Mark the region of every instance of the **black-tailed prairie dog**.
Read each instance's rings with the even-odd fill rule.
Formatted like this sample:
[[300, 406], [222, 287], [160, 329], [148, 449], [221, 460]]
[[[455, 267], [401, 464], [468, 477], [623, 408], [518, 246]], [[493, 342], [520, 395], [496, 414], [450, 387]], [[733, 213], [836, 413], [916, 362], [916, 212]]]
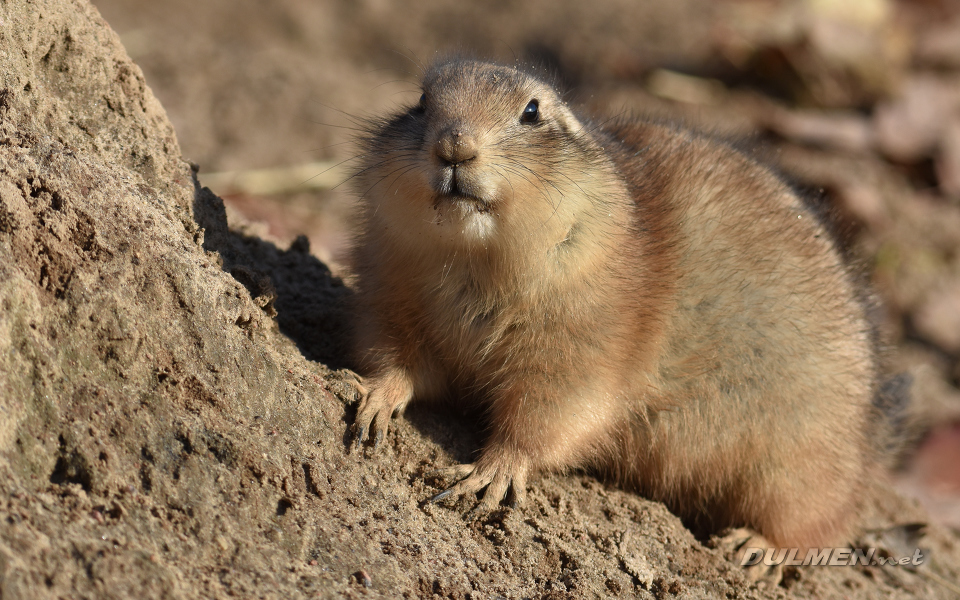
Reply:
[[357, 283], [357, 346], [365, 390], [354, 425], [357, 444], [383, 437], [392, 416], [413, 401], [479, 402], [486, 414], [486, 441], [475, 462], [446, 470], [458, 480], [441, 498], [484, 492], [479, 507], [494, 508], [507, 496], [521, 500], [531, 474], [582, 467], [596, 468], [701, 527], [747, 527], [773, 546], [807, 548], [845, 542], [856, 526], [857, 503], [865, 482], [877, 473], [875, 394], [876, 367], [869, 328], [853, 284], [826, 230], [795, 193], [767, 168], [713, 139], [675, 127], [631, 119], [583, 119], [537, 76], [504, 66], [454, 58], [436, 65], [424, 73], [420, 103], [369, 125], [357, 178], [361, 199], [352, 261]]

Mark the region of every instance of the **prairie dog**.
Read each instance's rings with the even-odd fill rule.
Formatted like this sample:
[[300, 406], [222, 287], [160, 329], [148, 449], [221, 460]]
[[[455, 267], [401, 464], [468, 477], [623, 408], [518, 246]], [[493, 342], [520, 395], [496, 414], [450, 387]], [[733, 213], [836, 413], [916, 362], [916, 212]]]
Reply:
[[352, 261], [357, 283], [357, 345], [365, 389], [353, 428], [357, 444], [384, 436], [391, 417], [413, 401], [444, 399], [481, 403], [488, 420], [487, 439], [475, 463], [447, 470], [459, 480], [439, 497], [455, 497], [485, 490], [479, 507], [493, 509], [509, 494], [520, 502], [532, 473], [594, 467], [701, 527], [747, 527], [772, 546], [810, 548], [846, 541], [855, 528], [858, 496], [879, 463], [872, 443], [876, 370], [869, 328], [850, 279], [828, 233], [795, 193], [769, 170], [723, 144], [681, 129], [637, 120], [592, 121], [578, 116], [543, 80], [510, 67], [457, 59], [438, 63], [424, 74], [420, 103], [369, 125], [357, 178], [361, 197]]

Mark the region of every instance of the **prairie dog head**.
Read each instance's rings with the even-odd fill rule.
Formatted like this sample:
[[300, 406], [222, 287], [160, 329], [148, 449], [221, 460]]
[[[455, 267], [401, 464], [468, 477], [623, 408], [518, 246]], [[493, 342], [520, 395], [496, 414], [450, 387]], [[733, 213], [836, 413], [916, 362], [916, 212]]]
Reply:
[[482, 62], [455, 60], [438, 64], [424, 75], [419, 103], [393, 116], [373, 123], [362, 143], [364, 155], [358, 178], [368, 227], [423, 242], [433, 239], [437, 245], [458, 248], [487, 247], [540, 237], [546, 243], [556, 243], [589, 206], [611, 192], [602, 187], [612, 178], [601, 175], [610, 168], [600, 148], [552, 87], [516, 69]]

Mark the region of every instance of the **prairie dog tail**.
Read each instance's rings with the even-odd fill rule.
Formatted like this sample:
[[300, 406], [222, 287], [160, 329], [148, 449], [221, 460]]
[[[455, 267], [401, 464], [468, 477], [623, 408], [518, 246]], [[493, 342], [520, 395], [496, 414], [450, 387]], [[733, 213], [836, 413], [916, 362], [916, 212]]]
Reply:
[[880, 456], [885, 457], [890, 468], [900, 468], [918, 443], [922, 434], [922, 428], [912, 414], [911, 391], [914, 377], [908, 372], [903, 372], [889, 378], [881, 384], [873, 399], [873, 405], [877, 410], [874, 439]]

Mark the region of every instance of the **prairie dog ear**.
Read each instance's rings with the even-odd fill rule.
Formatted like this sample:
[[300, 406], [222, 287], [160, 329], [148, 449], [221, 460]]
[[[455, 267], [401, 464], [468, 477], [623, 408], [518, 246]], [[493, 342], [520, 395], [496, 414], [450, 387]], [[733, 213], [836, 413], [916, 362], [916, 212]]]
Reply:
[[551, 104], [551, 116], [563, 130], [570, 132], [576, 132], [582, 129], [583, 125], [562, 101], [558, 100], [554, 100]]

